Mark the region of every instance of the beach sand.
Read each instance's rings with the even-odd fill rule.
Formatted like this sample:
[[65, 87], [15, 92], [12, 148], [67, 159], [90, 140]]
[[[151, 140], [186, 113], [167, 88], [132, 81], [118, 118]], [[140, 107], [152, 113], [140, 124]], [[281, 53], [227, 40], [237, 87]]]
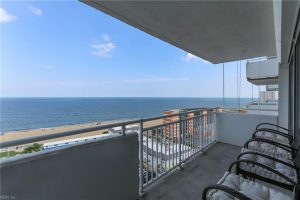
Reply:
[[[20, 131], [16, 131], [8, 132], [3, 135], [0, 136], [0, 140], [1, 142], [14, 140], [20, 139], [37, 136], [44, 135], [52, 134], [67, 131], [74, 130], [78, 129], [94, 127], [106, 125], [125, 121], [123, 120], [116, 120], [112, 121], [96, 122], [91, 123], [72, 125], [68, 125], [57, 127], [53, 127], [36, 129]], [[65, 137], [61, 137], [49, 140], [42, 141], [36, 142], [41, 144], [62, 140], [71, 139], [90, 136], [102, 134], [108, 130], [104, 130], [89, 132]], [[162, 124], [162, 120], [160, 118], [159, 120], [155, 120], [146, 122], [144, 124], [144, 128], [145, 128], [157, 125]], [[32, 144], [25, 144], [23, 145], [19, 145], [17, 150], [20, 151]], [[11, 147], [7, 148], [1, 149], [6, 151], [9, 150], [16, 150], [16, 147]]]

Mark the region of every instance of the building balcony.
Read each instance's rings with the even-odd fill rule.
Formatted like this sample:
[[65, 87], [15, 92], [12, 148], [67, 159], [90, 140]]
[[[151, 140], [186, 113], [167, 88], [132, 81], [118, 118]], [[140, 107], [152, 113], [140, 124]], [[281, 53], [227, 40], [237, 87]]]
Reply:
[[246, 67], [246, 72], [247, 80], [251, 83], [255, 84], [256, 85], [274, 85], [278, 84], [278, 60], [274, 58], [267, 60], [261, 61], [247, 62]]
[[[144, 121], [162, 119], [169, 116], [163, 116], [142, 120], [138, 120], [100, 127], [104, 129], [115, 127], [121, 127], [121, 134], [115, 134], [109, 137], [80, 142], [29, 154], [7, 158], [1, 160], [1, 195], [5, 197], [25, 199], [138, 199], [140, 195], [142, 199], [199, 199], [205, 186], [216, 182], [228, 168], [229, 164], [235, 160], [240, 151], [243, 144], [251, 137], [256, 125], [262, 122], [277, 123], [277, 116], [263, 115], [229, 112], [220, 112], [216, 109], [207, 113], [181, 119], [181, 120], [150, 127], [143, 128]], [[28, 138], [17, 141], [1, 142], [1, 148], [23, 143], [28, 143], [43, 139], [49, 139], [44, 136], [40, 138]], [[130, 123], [137, 124], [141, 127], [137, 133], [127, 133], [126, 128]], [[84, 131], [95, 131], [86, 129], [74, 131], [55, 134], [60, 137], [73, 134], [78, 134]]]

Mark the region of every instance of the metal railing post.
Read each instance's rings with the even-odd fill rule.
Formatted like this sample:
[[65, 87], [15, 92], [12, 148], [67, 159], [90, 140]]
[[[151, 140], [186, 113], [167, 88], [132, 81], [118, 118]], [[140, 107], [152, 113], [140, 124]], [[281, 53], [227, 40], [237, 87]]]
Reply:
[[203, 111], [201, 111], [199, 116], [198, 119], [198, 134], [199, 134], [198, 138], [199, 152], [202, 152], [202, 142], [201, 144], [202, 140], [201, 137], [202, 133], [201, 118], [202, 120]]
[[213, 131], [214, 135], [214, 142], [216, 142], [217, 134], [217, 114], [215, 111], [214, 116], [214, 127]]
[[141, 119], [139, 123], [139, 150], [140, 160], [139, 158], [140, 162], [140, 173], [139, 190], [139, 194], [141, 197], [144, 193], [143, 188], [143, 120]]
[[215, 134], [216, 134], [215, 138], [216, 142], [218, 140], [219, 128], [219, 111], [215, 113]]
[[201, 119], [200, 123], [201, 121], [201, 152], [203, 152], [204, 144], [204, 131], [205, 133], [204, 124], [204, 116], [202, 115]]
[[179, 114], [179, 168], [182, 169], [181, 163], [182, 161], [181, 155], [182, 157], [182, 151], [181, 153], [182, 149], [181, 150], [182, 145], [181, 147], [182, 140], [181, 135], [182, 137], [182, 128], [183, 130], [182, 121], [182, 114]]
[[121, 128], [121, 133], [124, 137], [126, 134], [126, 125], [122, 125]]

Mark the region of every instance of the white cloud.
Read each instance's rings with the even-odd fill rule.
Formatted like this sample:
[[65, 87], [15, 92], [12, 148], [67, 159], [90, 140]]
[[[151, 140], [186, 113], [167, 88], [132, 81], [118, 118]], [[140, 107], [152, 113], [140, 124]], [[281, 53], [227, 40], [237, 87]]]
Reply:
[[125, 80], [126, 83], [139, 83], [156, 82], [167, 82], [182, 81], [186, 81], [190, 79], [186, 77], [178, 77], [180, 78], [176, 77], [177, 78], [171, 77], [164, 77], [150, 76], [146, 76], [146, 77], [138, 79], [133, 79]]
[[92, 52], [93, 55], [101, 57], [113, 57], [108, 53], [110, 52], [117, 47], [111, 42], [107, 42], [109, 43], [105, 43], [93, 44], [92, 46], [94, 50]]
[[187, 53], [185, 57], [183, 57], [183, 60], [187, 62], [189, 62], [193, 60], [199, 60], [199, 57], [196, 56], [190, 53]]
[[5, 23], [10, 22], [16, 20], [16, 16], [13, 15], [9, 13], [4, 9], [2, 8], [0, 8], [0, 23]]
[[109, 53], [112, 51], [116, 48], [116, 45], [112, 42], [110, 37], [107, 35], [103, 35], [102, 38], [102, 42], [100, 43], [96, 43], [91, 45], [92, 49], [93, 47], [92, 54], [92, 55], [99, 56], [99, 57], [108, 58], [112, 57], [113, 56]]
[[41, 16], [43, 12], [42, 11], [41, 9], [31, 6], [28, 7], [29, 9], [34, 15]]
[[185, 62], [196, 61], [201, 61], [207, 64], [209, 64], [211, 63], [194, 55], [190, 53], [187, 53], [185, 57], [183, 57], [183, 59]]

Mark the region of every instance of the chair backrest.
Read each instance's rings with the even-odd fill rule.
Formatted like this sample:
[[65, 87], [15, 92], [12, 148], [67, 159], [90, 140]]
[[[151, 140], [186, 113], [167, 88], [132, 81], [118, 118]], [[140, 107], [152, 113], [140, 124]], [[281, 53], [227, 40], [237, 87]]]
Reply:
[[286, 134], [290, 133], [290, 130], [284, 127], [280, 126], [276, 124], [268, 123], [261, 123], [256, 126], [256, 130], [262, 128], [267, 128], [277, 130], [284, 133], [288, 133]]

